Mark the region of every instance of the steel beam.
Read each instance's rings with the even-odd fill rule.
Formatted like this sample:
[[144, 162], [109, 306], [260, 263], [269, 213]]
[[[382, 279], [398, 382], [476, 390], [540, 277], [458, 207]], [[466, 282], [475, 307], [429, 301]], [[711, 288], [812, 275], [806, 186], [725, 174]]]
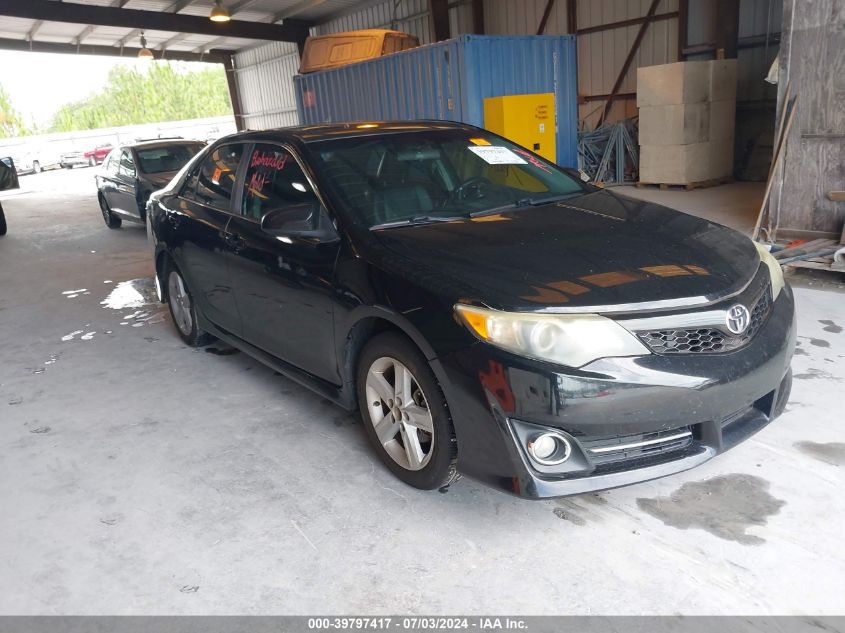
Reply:
[[601, 116], [598, 121], [597, 128], [601, 126], [607, 118], [609, 114], [614, 100], [634, 59], [649, 25], [655, 15], [660, 0], [653, 0], [628, 54], [611, 91]]
[[[124, 47], [123, 49], [112, 46], [56, 43], [7, 39], [0, 39], [0, 50], [24, 51], [54, 53], [75, 54], [136, 58], [140, 49]], [[173, 51], [167, 54], [168, 59], [179, 61], [203, 61], [213, 63], [224, 63], [234, 51], [224, 50], [219, 50], [208, 53], [200, 54], [191, 52]]]
[[163, 31], [175, 33], [190, 33], [251, 39], [295, 42], [302, 38], [303, 31], [307, 35], [309, 23], [297, 20], [287, 20], [281, 25], [233, 20], [226, 23], [215, 23], [202, 16], [197, 16], [82, 4], [47, 0], [28, 0], [24, 3], [17, 0], [0, 0], [0, 15], [28, 19], [88, 25]]

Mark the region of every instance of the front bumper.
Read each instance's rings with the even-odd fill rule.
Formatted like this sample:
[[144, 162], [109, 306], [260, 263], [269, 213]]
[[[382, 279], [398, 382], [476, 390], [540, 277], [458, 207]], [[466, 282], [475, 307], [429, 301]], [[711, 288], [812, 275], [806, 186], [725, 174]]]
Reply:
[[[521, 358], [481, 343], [434, 361], [435, 369], [448, 400], [458, 440], [458, 469], [464, 474], [525, 498], [541, 498], [571, 495], [649, 480], [691, 468], [734, 446], [756, 432], [782, 413], [791, 385], [790, 363], [795, 345], [794, 298], [788, 285], [780, 294], [765, 325], [745, 348], [722, 354], [651, 355], [629, 358], [603, 359], [563, 374], [547, 364]], [[548, 429], [560, 431], [573, 445], [572, 457], [559, 467], [544, 467], [531, 462], [524, 447], [527, 434]]]

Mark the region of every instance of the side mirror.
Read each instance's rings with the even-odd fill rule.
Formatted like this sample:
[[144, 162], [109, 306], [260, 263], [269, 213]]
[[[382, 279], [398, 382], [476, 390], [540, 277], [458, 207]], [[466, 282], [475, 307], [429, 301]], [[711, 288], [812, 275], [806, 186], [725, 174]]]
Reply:
[[0, 191], [2, 191], [19, 188], [19, 182], [13, 159], [10, 157], [0, 158]]
[[268, 234], [280, 238], [296, 238], [317, 243], [329, 243], [338, 241], [339, 237], [325, 210], [318, 203], [302, 203], [271, 210], [264, 215], [261, 220], [261, 230]]

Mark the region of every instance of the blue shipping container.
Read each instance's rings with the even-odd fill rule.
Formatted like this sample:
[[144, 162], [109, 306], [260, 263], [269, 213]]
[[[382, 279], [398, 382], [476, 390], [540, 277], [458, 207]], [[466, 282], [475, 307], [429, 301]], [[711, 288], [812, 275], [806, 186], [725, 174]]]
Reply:
[[576, 48], [574, 36], [464, 36], [356, 64], [294, 77], [297, 106], [301, 125], [334, 122], [424, 119], [451, 120], [484, 127], [484, 99], [488, 97], [552, 92], [555, 96], [556, 154], [558, 165], [577, 167], [577, 101]]

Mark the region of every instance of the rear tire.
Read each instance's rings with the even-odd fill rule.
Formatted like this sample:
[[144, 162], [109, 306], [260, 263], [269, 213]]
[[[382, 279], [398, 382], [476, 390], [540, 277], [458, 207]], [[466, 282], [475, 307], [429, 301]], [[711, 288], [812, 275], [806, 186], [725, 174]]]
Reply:
[[102, 195], [98, 195], [98, 200], [103, 218], [107, 228], [114, 229], [120, 228], [122, 224], [122, 220], [111, 211], [105, 199]]
[[411, 486], [425, 490], [440, 489], [457, 480], [457, 443], [447, 403], [434, 374], [425, 358], [410, 340], [398, 333], [386, 332], [375, 337], [364, 346], [358, 364], [356, 386], [360, 412], [367, 436], [382, 461], [395, 476]]
[[6, 235], [7, 231], [7, 226], [4, 213], [1, 205], [0, 208], [0, 236]]
[[173, 322], [179, 335], [186, 344], [192, 347], [201, 347], [207, 345], [213, 341], [213, 337], [198, 327], [196, 304], [190, 291], [178, 268], [171, 262], [165, 269], [165, 281], [167, 289], [167, 300]]
[[37, 161], [33, 161], [32, 165], [33, 173], [37, 174], [41, 172], [41, 167], [39, 161], [35, 160]]
[[89, 167], [93, 167], [96, 166], [97, 162], [95, 158], [94, 157], [90, 157], [88, 161], [88, 165]]

